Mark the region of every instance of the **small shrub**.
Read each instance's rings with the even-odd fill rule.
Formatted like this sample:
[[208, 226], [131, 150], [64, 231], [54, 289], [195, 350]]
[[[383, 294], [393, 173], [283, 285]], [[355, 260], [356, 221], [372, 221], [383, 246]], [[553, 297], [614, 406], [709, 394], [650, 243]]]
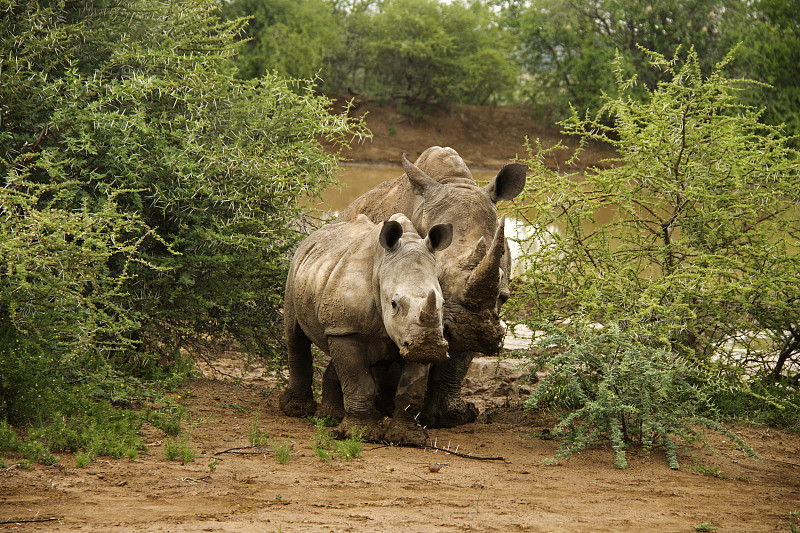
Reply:
[[555, 457], [547, 462], [561, 460], [578, 451], [603, 442], [611, 442], [616, 466], [623, 468], [627, 465], [626, 450], [630, 443], [638, 443], [647, 452], [657, 445], [663, 445], [670, 468], [678, 469], [677, 444], [699, 442], [709, 445], [700, 429], [704, 428], [723, 433], [741, 450], [751, 456], [756, 455], [740, 438], [714, 419], [707, 396], [699, 385], [710, 378], [663, 348], [652, 347], [613, 324], [602, 328], [589, 327], [569, 335], [550, 325], [542, 325], [548, 336], [537, 343], [546, 349], [532, 359], [536, 369], [544, 367], [552, 369], [526, 401], [525, 408], [550, 407], [560, 411], [560, 418], [552, 434], [563, 439]]
[[704, 522], [694, 527], [695, 531], [705, 531], [705, 532], [718, 530], [718, 528], [714, 526], [713, 525], [709, 520], [708, 522]]
[[269, 435], [268, 431], [262, 431], [259, 427], [258, 418], [256, 417], [251, 425], [248, 429], [248, 435], [251, 446], [261, 446], [267, 444], [269, 440]]
[[193, 461], [196, 455], [196, 451], [191, 448], [188, 443], [188, 438], [184, 437], [178, 440], [173, 439], [168, 437], [165, 441], [165, 446], [164, 453], [166, 458], [171, 461], [180, 460], [184, 464]]
[[81, 451], [81, 452], [76, 453], [75, 458], [76, 467], [81, 468], [85, 468], [93, 459], [85, 452]]
[[317, 457], [324, 462], [330, 462], [333, 457], [338, 457], [346, 461], [356, 458], [363, 452], [363, 432], [351, 435], [346, 439], [339, 441], [335, 440], [328, 428], [330, 419], [315, 419], [311, 419], [315, 424], [317, 432], [312, 438], [312, 449]]
[[359, 457], [363, 450], [363, 431], [356, 434], [352, 434], [345, 440], [335, 442], [335, 455], [346, 461]]
[[283, 442], [275, 442], [273, 443], [275, 454], [277, 459], [280, 464], [284, 464], [288, 463], [291, 458], [291, 443], [287, 440]]

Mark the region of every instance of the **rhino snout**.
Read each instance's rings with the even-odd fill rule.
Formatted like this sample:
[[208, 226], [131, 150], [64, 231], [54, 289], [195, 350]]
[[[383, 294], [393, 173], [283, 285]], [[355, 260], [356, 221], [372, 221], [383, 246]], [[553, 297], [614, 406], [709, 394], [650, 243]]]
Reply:
[[431, 364], [438, 364], [448, 359], [448, 343], [444, 338], [438, 328], [431, 328], [425, 330], [413, 339], [404, 341], [400, 347], [400, 354], [403, 359], [408, 361]]

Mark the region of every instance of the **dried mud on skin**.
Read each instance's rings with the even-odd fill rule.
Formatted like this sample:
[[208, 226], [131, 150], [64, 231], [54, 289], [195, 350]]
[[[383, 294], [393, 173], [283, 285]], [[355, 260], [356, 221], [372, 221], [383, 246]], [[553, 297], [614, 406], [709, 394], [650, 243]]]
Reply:
[[[311, 423], [281, 415], [275, 390], [264, 398], [264, 381], [257, 378], [244, 385], [204, 379], [187, 384], [175, 397], [192, 412], [189, 444], [199, 453], [192, 463], [166, 461], [161, 431], [147, 428], [148, 449], [136, 461], [98, 459], [85, 468], [76, 468], [73, 455], [63, 454], [57, 467], [35, 465], [28, 469], [13, 468], [0, 471], [0, 531], [229, 531], [233, 532], [488, 531], [694, 531], [694, 526], [710, 521], [720, 531], [788, 531], [788, 513], [800, 509], [800, 437], [766, 428], [736, 428], [765, 460], [750, 459], [717, 439], [718, 457], [699, 448], [681, 454], [682, 470], [670, 471], [660, 450], [648, 457], [630, 452], [628, 469], [617, 469], [608, 450], [585, 451], [554, 467], [540, 463], [555, 453], [557, 442], [526, 437], [531, 430], [544, 429], [543, 421], [513, 408], [492, 408], [479, 422], [448, 430], [428, 430], [438, 447], [484, 457], [502, 456], [505, 460], [477, 461], [430, 449], [402, 448], [365, 444], [361, 458], [323, 463], [310, 447], [315, 431]], [[291, 461], [281, 465], [269, 446], [260, 454], [215, 453], [249, 445], [248, 429], [256, 420], [275, 442], [292, 444]], [[724, 478], [696, 474], [691, 469], [695, 462], [718, 467]], [[7, 523], [14, 520], [46, 520], [50, 522]]]

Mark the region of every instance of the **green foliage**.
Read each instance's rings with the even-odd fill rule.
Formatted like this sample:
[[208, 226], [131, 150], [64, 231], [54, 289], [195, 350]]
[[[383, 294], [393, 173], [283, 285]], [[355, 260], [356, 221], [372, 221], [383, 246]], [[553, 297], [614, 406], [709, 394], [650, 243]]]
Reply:
[[265, 430], [261, 430], [259, 427], [258, 418], [256, 417], [251, 425], [248, 429], [248, 436], [251, 446], [259, 446], [266, 445], [269, 440], [269, 432]]
[[[633, 82], [625, 78], [620, 63], [616, 62], [619, 98], [608, 98], [600, 114], [614, 117], [615, 127], [605, 127], [601, 118], [581, 118], [577, 114], [564, 123], [566, 132], [611, 143], [620, 155], [619, 160], [582, 177], [559, 175], [546, 169], [535, 155], [527, 161], [535, 171], [530, 178], [526, 212], [536, 246], [530, 246], [528, 282], [517, 303], [534, 310], [534, 315], [554, 323], [607, 323], [617, 321], [636, 334], [648, 334], [651, 346], [661, 346], [706, 369], [725, 373], [735, 382], [745, 383], [762, 376], [785, 381], [785, 393], [800, 380], [797, 361], [800, 312], [797, 276], [800, 271], [800, 226], [797, 222], [800, 185], [800, 160], [775, 128], [758, 124], [759, 111], [740, 104], [735, 97], [740, 83], [724, 76], [725, 62], [707, 78], [702, 75], [694, 51], [682, 62], [651, 54], [652, 66], [671, 75], [673, 80], [662, 84], [642, 103], [627, 94]], [[783, 401], [765, 396], [765, 404]], [[790, 400], [785, 407], [798, 408]]]
[[247, 17], [248, 22], [243, 31], [243, 36], [248, 40], [240, 49], [234, 60], [239, 76], [245, 79], [258, 78], [273, 70], [292, 78], [313, 79], [318, 73], [330, 51], [340, 46], [341, 39], [338, 26], [330, 3], [323, 0], [235, 0], [222, 3], [220, 10], [223, 18], [231, 20]]
[[331, 426], [329, 419], [312, 419], [311, 421], [315, 424], [316, 432], [312, 439], [312, 449], [317, 457], [324, 462], [330, 462], [333, 457], [338, 457], [345, 461], [348, 461], [358, 457], [363, 452], [363, 432], [351, 435], [343, 440], [335, 440], [329, 429]]
[[[797, 208], [800, 192], [800, 160], [777, 129], [759, 124], [759, 111], [740, 104], [735, 95], [741, 83], [724, 76], [725, 61], [708, 78], [703, 76], [694, 50], [681, 61], [650, 53], [652, 66], [672, 76], [642, 101], [629, 94], [634, 82], [626, 78], [620, 60], [615, 63], [619, 97], [605, 97], [605, 105], [595, 117], [575, 115], [563, 124], [566, 132], [579, 135], [584, 142], [601, 140], [613, 144], [620, 158], [582, 175], [561, 175], [547, 169], [536, 153], [527, 161], [533, 172], [517, 216], [527, 221], [529, 237], [522, 245], [529, 267], [507, 311], [535, 329], [539, 322], [553, 324], [548, 342], [556, 349], [533, 360], [553, 371], [531, 398], [528, 406], [551, 405], [568, 410], [556, 428], [563, 441], [557, 459], [599, 441], [611, 441], [618, 466], [625, 465], [625, 446], [633, 441], [648, 449], [663, 444], [671, 465], [677, 468], [676, 439], [690, 442], [702, 437], [695, 427], [721, 431], [737, 442], [717, 421], [723, 416], [758, 417], [762, 411], [796, 426], [800, 409], [797, 400], [800, 309], [797, 279], [800, 269], [800, 227]], [[612, 117], [614, 126], [607, 126], [604, 117]]]
[[[157, 380], [171, 386], [188, 374], [187, 353], [203, 353], [223, 342], [277, 364], [282, 335], [280, 307], [288, 255], [298, 238], [299, 199], [318, 194], [332, 179], [337, 157], [323, 150], [319, 138], [336, 143], [360, 129], [343, 117], [329, 114], [329, 101], [313, 94], [308, 84], [269, 76], [241, 82], [232, 75], [229, 59], [237, 52], [242, 21], [223, 23], [215, 15], [216, 1], [106, 0], [88, 3], [0, 1], [0, 260], [0, 417], [16, 425], [48, 426], [73, 417], [81, 427], [93, 427], [82, 409], [98, 397], [111, 404], [128, 406], [152, 396], [147, 384]], [[72, 432], [67, 421], [60, 430]]]
[[707, 442], [698, 427], [721, 432], [749, 455], [754, 454], [738, 437], [708, 415], [713, 415], [709, 400], [701, 385], [708, 377], [664, 349], [650, 347], [629, 331], [623, 332], [616, 323], [604, 328], [591, 328], [568, 335], [553, 326], [544, 326], [548, 335], [537, 343], [546, 349], [532, 359], [533, 366], [552, 369], [525, 402], [526, 409], [547, 407], [554, 408], [560, 413], [560, 420], [552, 434], [563, 441], [551, 463], [563, 459], [576, 452], [602, 442], [609, 442], [613, 448], [616, 465], [622, 469], [627, 465], [626, 450], [630, 443], [637, 443], [648, 453], [656, 446], [663, 446], [670, 468], [678, 468], [677, 447], [679, 443]]
[[280, 464], [286, 464], [290, 461], [291, 457], [291, 443], [287, 440], [281, 442], [273, 441], [273, 446], [275, 453], [277, 459]]
[[243, 77], [262, 75], [266, 69], [274, 69], [282, 75], [309, 77], [319, 72], [321, 89], [329, 93], [344, 94], [351, 92], [382, 101], [395, 99], [404, 113], [420, 117], [429, 105], [482, 104], [505, 100], [514, 91], [516, 71], [510, 55], [511, 43], [497, 25], [494, 14], [483, 2], [474, 0], [443, 3], [432, 0], [405, 0], [344, 2], [317, 0], [236, 0], [223, 6], [222, 12], [229, 21], [245, 15], [253, 17], [244, 31], [252, 39], [233, 60]]
[[509, 58], [510, 44], [499, 30], [490, 11], [480, 2], [459, 1], [445, 4], [431, 0], [390, 0], [381, 4], [381, 9], [372, 18], [371, 30], [367, 44], [370, 64], [364, 66], [373, 76], [373, 85], [365, 84], [365, 90], [373, 96], [390, 95], [403, 101], [406, 106], [421, 108], [431, 103], [448, 104], [454, 103], [485, 104], [492, 98], [501, 98], [512, 89], [514, 74]]
[[711, 531], [715, 531], [719, 528], [713, 526], [712, 522], [708, 521], [709, 522], [704, 522], [694, 527], [695, 532], [696, 531], [704, 531], [706, 532]]
[[85, 468], [92, 460], [88, 453], [82, 452], [77, 452], [75, 456], [76, 467], [81, 468]]
[[148, 406], [139, 411], [139, 413], [143, 420], [160, 429], [168, 435], [176, 436], [180, 433], [182, 426], [182, 422], [187, 413], [186, 407], [169, 397], [164, 397], [154, 406]]
[[[742, 12], [734, 12], [724, 20], [727, 30], [727, 41], [733, 43], [742, 42], [735, 67], [742, 75], [767, 84], [748, 87], [744, 92], [743, 99], [752, 105], [764, 107], [763, 121], [775, 125], [785, 124], [787, 135], [800, 136], [800, 86], [797, 82], [800, 77], [800, 3], [796, 0], [761, 0], [747, 4], [752, 8]], [[800, 145], [800, 139], [796, 138], [792, 142], [795, 149]]]
[[19, 438], [10, 425], [5, 420], [0, 420], [0, 451], [7, 451], [16, 453], [24, 459], [16, 464], [28, 465], [32, 462], [36, 462], [47, 465], [53, 465], [59, 461], [48, 449], [44, 444], [34, 439], [23, 440]]
[[167, 459], [171, 461], [176, 461], [180, 460], [183, 464], [193, 461], [197, 453], [189, 444], [187, 435], [183, 437], [178, 439], [167, 437], [164, 442], [164, 454]]
[[[639, 73], [643, 90], [653, 90], [658, 82], [669, 81], [669, 74], [653, 69], [647, 70], [648, 57], [639, 47], [670, 56], [679, 45], [692, 46], [697, 50], [703, 69], [711, 69], [715, 63], [723, 59], [726, 48], [721, 46], [724, 21], [742, 8], [741, 2], [727, 0], [667, 0], [659, 2], [641, 2], [637, 0], [595, 0], [587, 2], [573, 2], [569, 0], [535, 0], [523, 8], [516, 2], [510, 2], [505, 19], [516, 35], [520, 63], [526, 73], [527, 93], [532, 104], [551, 119], [557, 120], [569, 115], [569, 104], [578, 109], [597, 111], [603, 104], [602, 93], [614, 94], [616, 87], [614, 76], [606, 67], [617, 54], [625, 66]], [[634, 92], [639, 97], [644, 92]]]

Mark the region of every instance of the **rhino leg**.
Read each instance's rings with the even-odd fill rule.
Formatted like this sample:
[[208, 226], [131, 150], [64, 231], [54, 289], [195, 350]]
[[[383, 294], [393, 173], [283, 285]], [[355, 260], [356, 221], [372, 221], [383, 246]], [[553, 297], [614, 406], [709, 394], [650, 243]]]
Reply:
[[424, 401], [426, 392], [430, 365], [414, 362], [404, 362], [397, 387], [394, 403], [395, 407], [391, 423], [384, 437], [386, 441], [395, 444], [401, 444], [424, 445], [427, 441], [428, 435], [418, 422], [420, 411]]
[[371, 367], [373, 377], [377, 386], [377, 393], [375, 403], [375, 407], [380, 417], [389, 417], [393, 415], [395, 404], [395, 398], [402, 370], [401, 361], [383, 361]]
[[342, 438], [361, 432], [364, 440], [368, 442], [381, 442], [382, 434], [374, 404], [376, 393], [376, 385], [366, 361], [365, 347], [364, 342], [352, 336], [343, 336], [329, 338], [329, 346], [332, 364], [341, 383], [344, 407], [344, 417], [339, 426], [332, 431], [335, 437]]
[[431, 367], [426, 399], [421, 418], [424, 425], [428, 427], [452, 427], [476, 421], [478, 411], [474, 404], [464, 401], [461, 397], [461, 387], [472, 360], [477, 352], [460, 352], [458, 353], [450, 353], [450, 358], [442, 363]]
[[289, 377], [287, 389], [281, 395], [279, 399], [280, 408], [287, 416], [300, 417], [312, 416], [316, 410], [316, 403], [313, 398], [312, 386], [313, 368], [313, 363], [311, 351], [311, 342], [295, 320], [290, 320], [287, 315], [286, 333], [288, 348], [288, 357]]
[[329, 418], [339, 422], [344, 418], [345, 414], [342, 387], [334, 366], [332, 362], [328, 363], [323, 375], [321, 401], [316, 416], [320, 418]]

